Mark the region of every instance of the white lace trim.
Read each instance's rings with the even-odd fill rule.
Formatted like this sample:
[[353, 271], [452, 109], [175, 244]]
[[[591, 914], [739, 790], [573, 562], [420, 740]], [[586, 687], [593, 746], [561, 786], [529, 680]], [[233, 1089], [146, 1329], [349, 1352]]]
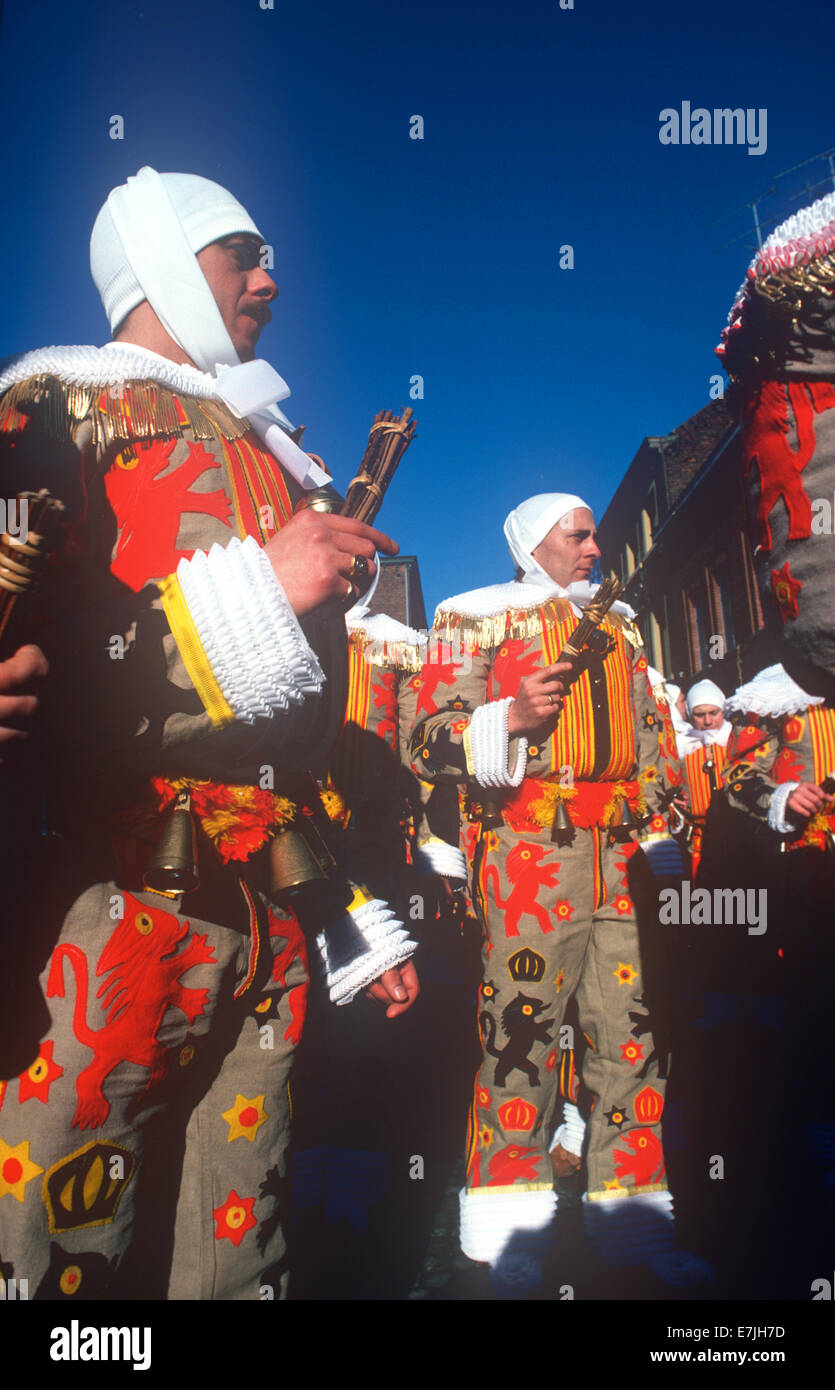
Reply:
[[800, 713], [810, 707], [824, 703], [824, 697], [816, 697], [808, 694], [791, 678], [782, 665], [778, 663], [762, 670], [749, 682], [739, 687], [725, 703], [725, 714], [735, 713], [779, 717]]
[[350, 1003], [359, 992], [365, 989], [386, 971], [402, 964], [412, 956], [417, 947], [390, 906], [383, 900], [373, 899], [346, 913], [316, 938], [331, 1002], [340, 1005]]
[[235, 538], [224, 548], [215, 543], [208, 554], [198, 550], [190, 560], [180, 560], [176, 576], [213, 673], [237, 720], [252, 723], [258, 717], [272, 717], [273, 711], [301, 703], [306, 695], [320, 693], [325, 678], [318, 660], [309, 645], [263, 550], [251, 536], [242, 542]]
[[349, 632], [364, 635], [370, 642], [391, 643], [404, 643], [418, 647], [425, 646], [427, 642], [427, 634], [425, 630], [416, 630], [403, 624], [386, 614], [367, 615], [352, 617], [353, 609], [346, 616], [346, 626]]
[[417, 867], [423, 871], [466, 882], [467, 878], [467, 865], [465, 856], [461, 849], [437, 837], [433, 837], [419, 843], [416, 848], [415, 858]]
[[835, 247], [835, 192], [830, 192], [788, 218], [771, 233], [752, 262], [749, 273], [758, 276], [767, 276], [784, 269], [808, 263], [815, 258], [828, 253]]
[[[435, 624], [440, 624], [446, 611], [470, 617], [489, 617], [509, 610], [524, 611], [541, 606], [549, 598], [564, 598], [569, 600], [578, 613], [590, 602], [599, 589], [600, 585], [578, 582], [564, 588], [555, 582], [523, 583], [512, 581], [507, 583], [487, 586], [445, 599], [436, 609]], [[631, 621], [635, 618], [635, 610], [619, 599], [611, 607], [611, 612], [617, 613]]]
[[105, 386], [131, 380], [153, 380], [175, 392], [195, 397], [217, 397], [217, 383], [214, 377], [193, 367], [178, 363], [132, 344], [111, 343], [104, 346], [51, 346], [30, 351], [10, 360], [0, 373], [0, 394], [16, 383], [37, 375], [52, 375], [67, 383], [82, 386]]
[[491, 788], [519, 786], [524, 778], [527, 760], [527, 738], [519, 737], [515, 769], [511, 772], [508, 765], [509, 751], [508, 712], [513, 696], [476, 707], [470, 719], [469, 728], [469, 740], [472, 759], [472, 774], [482, 787]]
[[557, 1205], [556, 1193], [551, 1189], [522, 1190], [517, 1193], [492, 1193], [488, 1190], [462, 1190], [459, 1197], [461, 1250], [471, 1259], [496, 1265], [504, 1253], [516, 1253], [517, 1237], [521, 1237], [527, 1251], [532, 1244], [546, 1250], [552, 1237]]
[[750, 284], [753, 280], [776, 274], [786, 269], [808, 264], [816, 258], [830, 253], [835, 247], [835, 192], [831, 192], [789, 217], [771, 233], [749, 265], [745, 280], [738, 290], [728, 315], [727, 327], [722, 331], [718, 352], [721, 357], [731, 337], [741, 326], [748, 300], [755, 292]]

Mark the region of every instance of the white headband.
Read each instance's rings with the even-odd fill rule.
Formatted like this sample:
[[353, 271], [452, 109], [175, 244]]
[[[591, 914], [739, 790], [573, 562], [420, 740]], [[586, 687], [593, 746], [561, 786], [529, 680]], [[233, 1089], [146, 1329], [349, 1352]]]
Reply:
[[523, 580], [530, 583], [546, 583], [553, 586], [553, 580], [533, 557], [532, 552], [545, 538], [554, 526], [564, 517], [576, 509], [592, 510], [579, 496], [562, 493], [538, 494], [523, 502], [507, 516], [504, 525], [504, 533], [514, 562], [523, 571]]
[[242, 364], [197, 258], [197, 252], [213, 242], [239, 232], [262, 237], [248, 213], [225, 188], [193, 174], [159, 173], [147, 165], [110, 193], [95, 222], [90, 245], [91, 270], [113, 330], [133, 307], [147, 299], [165, 329], [198, 368], [216, 378], [217, 394], [241, 416], [248, 418], [264, 443], [304, 488], [323, 486], [331, 480], [289, 437], [290, 423], [276, 403], [289, 395], [289, 387], [263, 358]]
[[238, 233], [261, 235], [247, 211], [221, 186], [192, 174], [161, 174], [147, 166], [111, 192], [95, 222], [90, 245], [91, 269], [113, 331], [131, 309], [146, 298], [165, 329], [201, 370], [214, 374], [217, 365], [236, 366], [240, 361], [196, 256], [198, 251], [220, 238]]
[[687, 693], [686, 700], [688, 712], [692, 715], [694, 709], [701, 704], [724, 710], [725, 696], [721, 689], [712, 681], [705, 679], [694, 684]]

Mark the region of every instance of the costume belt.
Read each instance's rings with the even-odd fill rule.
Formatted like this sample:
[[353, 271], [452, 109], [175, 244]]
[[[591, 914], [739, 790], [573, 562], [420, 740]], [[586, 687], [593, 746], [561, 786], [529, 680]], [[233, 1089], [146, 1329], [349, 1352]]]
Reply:
[[576, 828], [610, 827], [618, 820], [625, 804], [640, 819], [648, 813], [643, 791], [638, 781], [577, 781], [567, 787], [557, 781], [526, 777], [519, 788], [501, 806], [508, 825], [515, 831], [532, 832], [552, 826], [560, 802]]

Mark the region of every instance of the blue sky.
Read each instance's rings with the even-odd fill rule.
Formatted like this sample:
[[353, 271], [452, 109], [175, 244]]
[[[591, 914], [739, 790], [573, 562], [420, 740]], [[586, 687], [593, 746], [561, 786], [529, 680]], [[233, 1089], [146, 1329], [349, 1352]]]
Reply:
[[[611, 0], [502, 4], [285, 3], [264, 10], [258, 0], [104, 3], [5, 0], [0, 31], [0, 109], [7, 150], [5, 216], [0, 227], [0, 259], [6, 271], [0, 355], [49, 343], [106, 341], [110, 334], [88, 270], [88, 232], [110, 188], [143, 165], [200, 173], [227, 185], [248, 208], [275, 250], [280, 297], [259, 347], [293, 389], [287, 411], [344, 486], [354, 473], [375, 411], [413, 404], [420, 430], [387, 497], [380, 524], [420, 561], [428, 609], [453, 592], [509, 577], [500, 524], [509, 508], [535, 491], [578, 490], [601, 514], [644, 435], [665, 433], [707, 403], [715, 344], [754, 243], [722, 244], [748, 231], [751, 215], [735, 210], [772, 186], [776, 174], [835, 144], [830, 72], [835, 13], [832, 3], [704, 0], [697, 5]], [[687, 100], [694, 106], [766, 108], [768, 148], [758, 157], [742, 146], [660, 144], [659, 111]], [[784, 216], [804, 203], [804, 170], [779, 181], [762, 210]], [[424, 117], [424, 140], [409, 139], [410, 116]], [[559, 269], [559, 248], [574, 247], [574, 270]], [[124, 116], [125, 139], [108, 137], [113, 114]], [[423, 375], [425, 399], [410, 402], [409, 383]]]

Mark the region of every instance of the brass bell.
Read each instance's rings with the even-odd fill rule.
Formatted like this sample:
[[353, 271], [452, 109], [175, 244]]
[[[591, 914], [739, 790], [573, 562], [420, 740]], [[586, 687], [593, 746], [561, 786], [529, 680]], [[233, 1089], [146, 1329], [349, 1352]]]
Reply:
[[306, 491], [295, 506], [295, 512], [310, 509], [321, 512], [336, 513], [340, 512], [345, 501], [334, 487], [327, 485]]
[[623, 844], [628, 843], [637, 828], [636, 822], [628, 801], [625, 796], [622, 801], [617, 821], [611, 827], [609, 833], [609, 840], [610, 844], [618, 843]]
[[198, 887], [196, 833], [191, 811], [190, 793], [181, 790], [176, 798], [154, 852], [143, 874], [143, 884], [149, 890], [165, 894], [189, 893]]
[[498, 828], [504, 824], [499, 801], [494, 796], [481, 795], [481, 830], [490, 830]]
[[551, 842], [560, 846], [565, 846], [571, 844], [575, 837], [575, 829], [565, 802], [562, 798], [557, 801], [551, 832]]
[[286, 905], [305, 884], [328, 878], [318, 858], [314, 853], [304, 835], [291, 824], [279, 829], [270, 844], [269, 855], [270, 866], [268, 896], [280, 905]]

